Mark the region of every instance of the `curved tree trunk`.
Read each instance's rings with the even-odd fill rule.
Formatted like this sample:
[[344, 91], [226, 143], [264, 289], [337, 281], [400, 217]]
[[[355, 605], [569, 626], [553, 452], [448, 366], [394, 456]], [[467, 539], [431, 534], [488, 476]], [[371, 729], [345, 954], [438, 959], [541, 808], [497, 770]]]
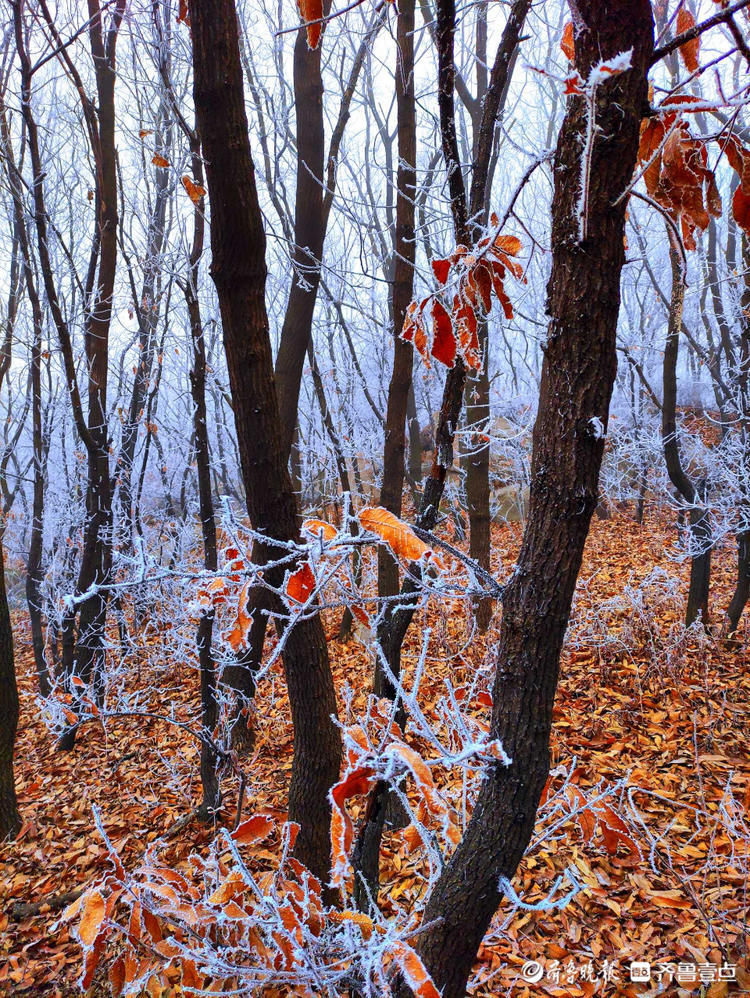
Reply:
[[[194, 76], [194, 97], [198, 127], [203, 145], [211, 209], [212, 274], [219, 300], [240, 457], [250, 520], [268, 539], [262, 554], [264, 564], [281, 552], [275, 541], [299, 540], [296, 506], [287, 467], [288, 454], [283, 452], [265, 300], [265, 234], [257, 195], [244, 101], [236, 12], [233, 0], [191, 0]], [[322, 623], [317, 616], [299, 622], [286, 633], [283, 657], [294, 728], [294, 754], [288, 806], [289, 818], [301, 825], [294, 852], [326, 884], [330, 868], [330, 805], [327, 793], [340, 774], [341, 738], [335, 722], [336, 700]], [[284, 568], [266, 571], [268, 583], [277, 587], [283, 584]], [[285, 610], [280, 600], [275, 608], [283, 631]]]
[[500, 739], [513, 762], [508, 766], [495, 765], [488, 771], [464, 837], [438, 879], [423, 915], [424, 932], [417, 937], [417, 949], [444, 998], [463, 998], [477, 950], [501, 898], [500, 877], [512, 878], [529, 842], [541, 793], [549, 771], [549, 740], [561, 649], [590, 522], [597, 502], [598, 482], [611, 394], [616, 372], [616, 338], [626, 199], [614, 202], [630, 182], [637, 152], [641, 114], [647, 98], [646, 72], [653, 47], [652, 13], [648, 0], [617, 0], [604, 5], [595, 0], [576, 0], [576, 65], [584, 78], [599, 60], [633, 48], [633, 68], [598, 87], [596, 130], [593, 143], [584, 240], [579, 242], [580, 183], [587, 125], [585, 98], [572, 97], [558, 142], [554, 174], [552, 270], [548, 288], [549, 326], [533, 442], [529, 515], [516, 571], [506, 592], [493, 693], [491, 736]]

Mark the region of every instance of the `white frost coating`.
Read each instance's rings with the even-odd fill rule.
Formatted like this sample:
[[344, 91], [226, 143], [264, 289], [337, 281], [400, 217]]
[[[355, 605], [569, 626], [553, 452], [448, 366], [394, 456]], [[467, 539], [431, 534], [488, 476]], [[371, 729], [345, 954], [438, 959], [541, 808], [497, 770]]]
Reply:
[[589, 419], [589, 424], [591, 428], [591, 434], [595, 440], [603, 439], [605, 435], [605, 429], [602, 421], [597, 415]]
[[617, 75], [631, 68], [632, 66], [632, 56], [633, 50], [632, 48], [611, 58], [601, 61], [591, 68], [587, 81], [587, 86], [591, 88], [595, 87], [612, 76]]
[[599, 129], [596, 123], [596, 92], [597, 86], [613, 76], [618, 75], [632, 66], [632, 48], [606, 60], [602, 60], [592, 67], [583, 87], [583, 92], [586, 102], [586, 132], [584, 138], [584, 146], [581, 158], [581, 177], [575, 211], [578, 224], [578, 240], [581, 244], [587, 238], [587, 211], [591, 174], [591, 164], [595, 140]]
[[565, 871], [572, 885], [571, 891], [561, 898], [554, 900], [554, 896], [559, 889], [563, 879], [563, 874], [557, 878], [548, 892], [547, 897], [536, 903], [532, 904], [525, 902], [518, 896], [509, 880], [505, 877], [500, 878], [498, 884], [499, 889], [511, 903], [527, 911], [547, 911], [564, 909], [583, 888], [577, 879], [572, 868], [568, 866]]

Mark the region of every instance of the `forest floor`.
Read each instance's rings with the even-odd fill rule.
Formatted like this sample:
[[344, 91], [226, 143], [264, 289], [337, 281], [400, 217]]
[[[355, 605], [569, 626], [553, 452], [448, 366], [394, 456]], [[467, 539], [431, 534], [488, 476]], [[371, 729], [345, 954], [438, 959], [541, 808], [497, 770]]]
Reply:
[[[750, 988], [746, 925], [750, 862], [750, 680], [747, 625], [743, 625], [736, 648], [679, 628], [688, 567], [670, 560], [675, 525], [652, 511], [641, 528], [622, 510], [606, 521], [595, 520], [588, 543], [572, 623], [563, 656], [552, 744], [552, 766], [575, 767], [574, 782], [583, 789], [616, 787], [608, 803], [624, 818], [636, 848], [608, 848], [602, 832], [574, 819], [539, 841], [526, 857], [513, 886], [529, 905], [542, 900], [557, 877], [572, 868], [583, 890], [562, 910], [518, 910], [511, 918], [505, 901], [481, 949], [475, 979], [474, 995], [634, 995], [659, 993], [654, 975], [649, 985], [630, 983], [630, 961], [669, 964], [660, 993], [718, 997]], [[13, 909], [18, 902], [40, 902], [81, 886], [108, 867], [107, 851], [94, 825], [93, 808], [129, 868], [197, 802], [196, 749], [186, 734], [156, 721], [110, 722], [106, 732], [89, 725], [72, 754], [58, 753], [36, 707], [34, 674], [26, 620], [19, 616], [15, 635], [22, 707], [15, 768], [23, 827], [17, 842], [0, 845], [0, 995], [76, 995], [81, 953], [67, 927], [55, 927], [58, 910], [18, 919]], [[284, 808], [293, 741], [278, 681], [266, 682], [260, 693], [248, 812]], [[446, 673], [457, 685], [490, 664], [498, 626], [467, 644], [466, 606], [456, 600], [453, 609], [432, 605], [425, 618], [439, 644], [420, 692], [427, 713]], [[419, 852], [410, 852], [401, 832], [386, 835], [381, 879], [383, 908], [405, 904], [423, 888]], [[336, 619], [327, 620], [337, 684], [353, 687], [352, 712], [363, 706], [371, 667], [368, 650], [355, 640], [336, 642]], [[205, 851], [213, 831], [192, 821], [167, 843], [161, 858], [179, 866], [191, 851]], [[160, 677], [160, 698], [184, 704], [189, 716], [198, 702], [194, 676], [175, 665]], [[729, 543], [715, 557], [712, 605], [718, 623], [731, 595], [736, 560]], [[494, 527], [495, 571], [502, 577], [513, 564], [520, 537], [519, 526]], [[539, 983], [523, 983], [521, 967], [538, 960], [545, 974]], [[233, 822], [236, 787], [228, 780], [222, 820]], [[654, 568], [683, 581], [676, 594]], [[415, 657], [420, 636], [415, 628], [408, 650]], [[96, 983], [90, 994], [107, 993]]]

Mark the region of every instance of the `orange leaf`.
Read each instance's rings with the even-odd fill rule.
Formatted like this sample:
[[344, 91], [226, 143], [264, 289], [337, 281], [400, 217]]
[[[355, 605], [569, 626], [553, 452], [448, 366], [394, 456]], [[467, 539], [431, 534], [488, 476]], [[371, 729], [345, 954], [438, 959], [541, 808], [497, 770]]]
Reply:
[[383, 539], [397, 556], [402, 557], [410, 561], [417, 561], [425, 555], [429, 556], [435, 554], [426, 543], [419, 539], [409, 526], [392, 513], [382, 507], [364, 507], [359, 514], [359, 521], [363, 528], [375, 534]]
[[87, 948], [93, 945], [98, 935], [105, 915], [106, 908], [104, 899], [100, 891], [97, 890], [88, 895], [83, 905], [83, 911], [78, 931], [82, 945]]
[[328, 915], [328, 921], [337, 924], [342, 924], [347, 922], [351, 922], [359, 926], [365, 940], [369, 940], [375, 927], [371, 918], [366, 914], [349, 910], [343, 911], [331, 911]]
[[254, 815], [241, 823], [231, 834], [232, 839], [237, 842], [243, 844], [247, 844], [256, 842], [266, 838], [275, 827], [275, 821], [271, 816], [263, 814]]
[[420, 958], [412, 948], [402, 941], [398, 941], [392, 946], [391, 953], [399, 966], [409, 986], [417, 998], [441, 998], [439, 993]]
[[[700, 38], [694, 38], [681, 46], [678, 51], [687, 69], [691, 72], [697, 71], [699, 65], [698, 57], [700, 46]], [[692, 13], [683, 6], [679, 11], [677, 16], [676, 23], [677, 34], [680, 35], [692, 28], [696, 23]]]
[[180, 179], [190, 199], [194, 205], [198, 205], [206, 193], [205, 188], [200, 185], [195, 183], [189, 176], [185, 175]]
[[565, 26], [560, 45], [562, 51], [570, 63], [573, 63], [575, 58], [573, 22], [569, 21]]
[[503, 235], [498, 235], [495, 239], [493, 244], [495, 248], [509, 255], [514, 256], [518, 254], [522, 248], [522, 244], [519, 238], [515, 236]]
[[152, 129], [140, 129], [138, 134], [141, 139], [145, 138], [154, 133]]
[[152, 158], [152, 162], [155, 166], [165, 168], [170, 165], [168, 160], [164, 157], [159, 154], [154, 154]]
[[250, 585], [249, 580], [243, 587], [240, 593], [238, 601], [237, 617], [237, 621], [234, 628], [226, 638], [233, 651], [237, 652], [246, 642], [252, 622], [252, 617], [247, 611], [247, 607]]
[[322, 535], [324, 540], [331, 540], [337, 536], [337, 529], [331, 524], [321, 520], [312, 518], [304, 521], [302, 525], [302, 530], [314, 536]]
[[177, 19], [178, 23], [183, 23], [190, 28], [191, 23], [188, 4], [188, 0], [179, 0], [179, 5]]
[[307, 27], [307, 41], [309, 49], [316, 49], [319, 43], [322, 31], [322, 23], [309, 23], [317, 21], [320, 22], [323, 16], [323, 4], [322, 0], [298, 0], [298, 4], [301, 18], [303, 22]]
[[309, 562], [305, 561], [302, 566], [289, 576], [286, 588], [286, 592], [289, 597], [299, 603], [305, 603], [315, 588], [316, 584], [315, 577]]

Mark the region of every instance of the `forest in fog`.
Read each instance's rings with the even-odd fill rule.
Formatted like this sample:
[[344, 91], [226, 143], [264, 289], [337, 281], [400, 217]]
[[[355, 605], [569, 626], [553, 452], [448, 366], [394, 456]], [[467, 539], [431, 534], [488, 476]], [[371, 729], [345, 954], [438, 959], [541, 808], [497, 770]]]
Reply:
[[323, 996], [417, 998], [668, 995], [709, 998], [750, 992], [750, 671], [750, 0], [277, 0], [0, 0], [0, 996]]

